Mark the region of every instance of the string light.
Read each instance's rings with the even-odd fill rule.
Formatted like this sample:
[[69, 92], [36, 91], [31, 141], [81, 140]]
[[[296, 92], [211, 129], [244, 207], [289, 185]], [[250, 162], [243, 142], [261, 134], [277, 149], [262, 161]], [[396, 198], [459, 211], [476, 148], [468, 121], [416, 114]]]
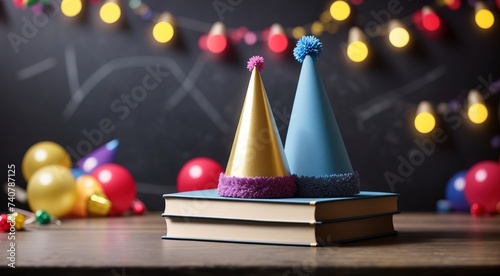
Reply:
[[488, 116], [488, 111], [484, 103], [483, 99], [481, 95], [478, 91], [473, 89], [469, 91], [468, 98], [468, 107], [469, 105], [467, 112], [469, 118], [473, 123], [478, 124], [485, 122]]
[[288, 39], [283, 28], [280, 24], [274, 24], [270, 27], [268, 41], [267, 41], [269, 49], [272, 51], [276, 53], [281, 53], [287, 49], [288, 45]]
[[338, 21], [342, 21], [346, 20], [349, 16], [351, 12], [350, 5], [346, 2], [341, 0], [337, 0], [332, 3], [330, 7], [330, 14], [332, 18]]
[[[351, 5], [360, 5], [364, 0], [334, 0], [330, 6], [322, 12], [318, 19], [310, 24], [295, 27], [289, 32], [297, 40], [309, 31], [305, 27], [310, 27], [310, 32], [317, 37], [326, 32], [335, 34], [341, 25], [334, 21], [344, 21], [351, 16]], [[440, 18], [430, 6], [425, 6], [413, 14], [414, 24], [421, 30], [425, 30], [439, 34], [438, 30], [442, 28], [442, 23]], [[349, 34], [349, 40], [347, 50], [347, 57], [354, 62], [362, 62], [369, 56], [369, 50], [366, 39], [352, 38], [351, 33], [359, 33], [361, 37], [365, 37], [360, 30], [350, 29]], [[205, 49], [215, 53], [221, 53], [227, 48], [228, 42], [225, 28], [220, 22], [216, 22], [211, 29], [220, 24], [224, 33], [215, 33], [207, 35], [199, 39], [200, 49]], [[390, 44], [397, 48], [407, 47], [411, 39], [410, 34], [403, 24], [396, 20], [390, 20], [388, 26], [389, 33], [388, 37]], [[495, 20], [494, 15], [482, 1], [469, 1], [469, 5], [475, 4], [475, 22], [481, 29], [490, 29], [494, 24]], [[100, 9], [100, 17], [105, 23], [112, 24], [120, 20], [122, 13], [119, 0], [105, 0]], [[153, 38], [160, 43], [168, 43], [175, 37], [175, 22], [160, 20], [153, 27]], [[288, 46], [288, 39], [281, 25], [279, 33], [268, 35], [270, 31], [266, 30], [262, 31], [263, 41], [267, 41], [269, 47], [273, 52], [280, 53], [286, 50]], [[60, 0], [61, 12], [68, 17], [74, 17], [82, 12], [84, 1], [80, 0]], [[156, 15], [151, 9], [140, 0], [129, 0], [129, 7], [145, 21], [151, 21]], [[233, 43], [239, 43], [243, 41], [248, 45], [254, 45], [257, 41], [257, 33], [248, 31], [234, 39]], [[36, 3], [41, 7], [47, 4], [47, 0], [14, 0], [15, 7], [25, 8]], [[462, 5], [462, 0], [438, 0], [437, 4], [440, 8], [445, 5], [452, 10], [458, 10]], [[500, 8], [500, 0], [495, 0], [496, 5]], [[95, 0], [90, 2], [98, 4], [99, 0]]]
[[108, 24], [112, 24], [116, 22], [120, 19], [121, 15], [121, 9], [118, 3], [118, 0], [108, 0], [101, 6], [100, 11], [100, 17], [102, 21]]
[[65, 16], [70, 17], [74, 17], [80, 13], [82, 9], [83, 5], [81, 0], [63, 0], [61, 3], [61, 11]]
[[167, 43], [173, 39], [175, 32], [175, 22], [174, 18], [171, 13], [167, 12], [166, 12], [162, 14], [161, 14], [153, 28], [152, 33], [155, 40], [160, 43]]
[[409, 33], [403, 26], [399, 20], [394, 19], [390, 21], [389, 20], [388, 26], [390, 31], [389, 32], [389, 40], [392, 45], [397, 48], [401, 48], [406, 46], [409, 42], [410, 41], [410, 37]]
[[478, 26], [482, 29], [487, 29], [491, 28], [494, 23], [495, 19], [493, 13], [489, 10], [488, 10], [486, 6], [483, 2], [477, 1], [475, 4], [475, 21]]
[[414, 120], [414, 125], [417, 131], [421, 133], [425, 134], [430, 132], [435, 128], [436, 122], [434, 115], [433, 108], [430, 102], [426, 101], [423, 101], [419, 103], [417, 107], [416, 116]]
[[422, 25], [425, 30], [433, 32], [438, 30], [440, 27], [441, 23], [440, 19], [436, 13], [428, 6], [424, 6], [422, 9]]
[[445, 5], [450, 9], [453, 10], [458, 10], [461, 6], [462, 3], [461, 0], [444, 0]]
[[209, 32], [207, 40], [207, 49], [211, 52], [217, 54], [221, 53], [225, 50], [227, 46], [226, 29], [223, 23], [221, 22], [215, 22], [212, 26], [210, 31]]
[[347, 56], [353, 61], [356, 62], [360, 62], [364, 61], [367, 57], [369, 52], [365, 36], [361, 30], [357, 27], [352, 27], [349, 31], [347, 52]]

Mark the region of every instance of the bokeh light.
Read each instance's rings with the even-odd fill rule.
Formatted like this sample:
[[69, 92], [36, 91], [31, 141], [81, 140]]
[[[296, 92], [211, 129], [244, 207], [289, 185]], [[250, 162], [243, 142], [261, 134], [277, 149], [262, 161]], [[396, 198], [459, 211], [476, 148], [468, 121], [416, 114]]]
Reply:
[[333, 2], [330, 7], [330, 14], [332, 18], [338, 21], [342, 21], [346, 20], [349, 16], [351, 12], [350, 6], [347, 2], [340, 0]]
[[166, 43], [170, 41], [171, 41], [174, 36], [174, 28], [171, 23], [167, 22], [159, 22], [155, 24], [155, 25], [152, 32], [154, 39], [160, 43]]
[[63, 0], [61, 3], [61, 11], [65, 16], [70, 17], [74, 17], [80, 13], [83, 7], [82, 1], [80, 0]]
[[356, 62], [360, 62], [364, 61], [367, 57], [369, 52], [367, 46], [364, 42], [360, 41], [354, 41], [348, 45], [347, 50], [347, 55], [352, 61]]
[[409, 44], [410, 36], [408, 32], [405, 28], [401, 27], [396, 27], [391, 30], [389, 34], [389, 40], [391, 44], [395, 47], [400, 48], [404, 47]]
[[119, 5], [115, 2], [113, 1], [108, 1], [101, 6], [100, 11], [100, 17], [102, 21], [108, 24], [112, 24], [116, 22], [120, 19], [121, 15], [121, 9]]

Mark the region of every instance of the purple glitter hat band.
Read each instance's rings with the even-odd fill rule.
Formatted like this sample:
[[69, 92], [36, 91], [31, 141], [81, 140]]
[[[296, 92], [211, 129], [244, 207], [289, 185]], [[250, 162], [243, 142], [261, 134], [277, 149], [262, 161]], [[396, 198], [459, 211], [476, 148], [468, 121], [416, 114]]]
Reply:
[[280, 198], [293, 197], [297, 189], [296, 186], [296, 176], [262, 177], [246, 177], [226, 176], [222, 172], [219, 177], [218, 192], [219, 195], [225, 197], [250, 198]]
[[335, 197], [340, 197], [356, 195], [360, 192], [360, 184], [359, 175], [356, 171], [352, 173], [336, 174], [318, 177], [312, 176], [297, 176], [297, 192], [296, 197], [312, 198]]

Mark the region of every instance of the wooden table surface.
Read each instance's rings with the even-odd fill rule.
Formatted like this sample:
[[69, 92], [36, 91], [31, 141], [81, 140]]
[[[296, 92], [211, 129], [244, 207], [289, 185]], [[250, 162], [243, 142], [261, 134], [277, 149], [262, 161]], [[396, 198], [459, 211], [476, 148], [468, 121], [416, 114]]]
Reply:
[[2, 274], [58, 275], [149, 275], [170, 273], [174, 275], [303, 275], [362, 274], [368, 273], [388, 275], [397, 274], [465, 274], [500, 274], [500, 217], [474, 218], [467, 214], [449, 214], [445, 215], [431, 214], [403, 213], [395, 216], [394, 222], [398, 235], [394, 236], [347, 243], [341, 245], [321, 248], [287, 246], [165, 240], [160, 239], [166, 231], [164, 219], [157, 213], [143, 216], [110, 218], [96, 218], [64, 220], [62, 225], [39, 226], [16, 232], [16, 269], [7, 268], [7, 249], [9, 242], [5, 233], [0, 235], [0, 270]]

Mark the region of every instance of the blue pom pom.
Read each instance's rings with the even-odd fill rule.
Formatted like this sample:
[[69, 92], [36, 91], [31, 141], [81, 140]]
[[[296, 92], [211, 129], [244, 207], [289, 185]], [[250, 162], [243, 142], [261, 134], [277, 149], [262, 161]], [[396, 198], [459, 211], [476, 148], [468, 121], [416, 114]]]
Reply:
[[309, 55], [314, 59], [312, 60], [317, 61], [321, 54], [323, 49], [322, 44], [320, 40], [314, 36], [310, 35], [312, 36], [304, 36], [300, 39], [297, 42], [296, 46], [293, 51], [294, 56], [296, 60], [302, 63], [304, 59], [307, 55]]

